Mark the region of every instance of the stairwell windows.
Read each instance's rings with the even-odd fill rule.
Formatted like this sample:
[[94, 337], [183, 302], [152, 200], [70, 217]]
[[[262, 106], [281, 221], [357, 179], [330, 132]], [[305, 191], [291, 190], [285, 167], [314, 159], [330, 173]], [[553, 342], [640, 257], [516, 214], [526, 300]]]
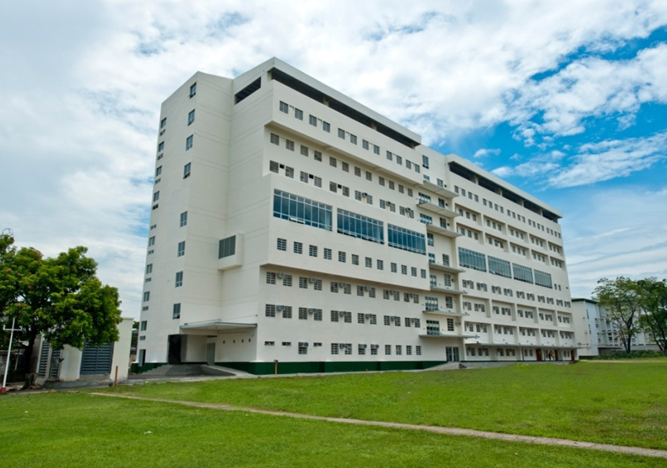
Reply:
[[186, 151], [192, 148], [193, 146], [193, 135], [191, 135], [186, 138], [186, 145], [185, 147]]
[[183, 227], [187, 225], [188, 213], [186, 210], [185, 212], [184, 212], [180, 214], [180, 218], [179, 227]]
[[181, 272], [177, 272], [175, 276], [175, 287], [182, 287], [183, 283], [183, 271], [179, 271]]
[[177, 254], [178, 257], [184, 256], [185, 254], [185, 250], [186, 242], [184, 241], [182, 241], [178, 243]]
[[187, 121], [187, 125], [191, 125], [195, 120], [195, 110], [193, 110], [189, 112]]
[[173, 304], [172, 319], [180, 319], [181, 309], [181, 304], [179, 303], [175, 303], [177, 304]]
[[184, 165], [183, 177], [184, 179], [190, 177], [191, 173], [191, 163], [188, 163]]

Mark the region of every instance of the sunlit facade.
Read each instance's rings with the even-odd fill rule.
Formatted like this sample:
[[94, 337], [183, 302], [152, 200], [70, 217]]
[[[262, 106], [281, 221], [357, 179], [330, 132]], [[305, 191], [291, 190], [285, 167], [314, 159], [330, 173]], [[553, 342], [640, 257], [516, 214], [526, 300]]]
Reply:
[[450, 361], [526, 361], [576, 358], [576, 344], [559, 219], [562, 213], [456, 155], [443, 155], [421, 144], [421, 137], [275, 58], [231, 80], [198, 72], [162, 104], [139, 340], [139, 363], [209, 362], [261, 373], [273, 372], [276, 359], [282, 372], [305, 372], [423, 368]]

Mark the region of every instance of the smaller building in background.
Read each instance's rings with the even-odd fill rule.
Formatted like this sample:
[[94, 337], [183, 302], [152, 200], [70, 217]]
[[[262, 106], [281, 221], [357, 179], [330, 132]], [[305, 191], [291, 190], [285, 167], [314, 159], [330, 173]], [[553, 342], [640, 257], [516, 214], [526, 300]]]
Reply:
[[[121, 381], [127, 380], [129, 371], [131, 342], [134, 320], [130, 318], [123, 318], [122, 322], [117, 325], [119, 332], [119, 339], [116, 343], [95, 347], [85, 345], [83, 351], [67, 345], [61, 350], [54, 350], [46, 340], [41, 340], [40, 346], [36, 347], [39, 351], [37, 367], [37, 384], [43, 384], [47, 381], [72, 382], [79, 381], [99, 382], [117, 379]], [[116, 368], [118, 368], [118, 373], [116, 376]]]
[[[582, 339], [582, 343], [577, 343], [580, 348], [578, 353], [582, 356], [595, 356], [607, 354], [616, 351], [621, 351], [625, 350], [619, 331], [608, 316], [607, 311], [594, 300], [581, 298], [574, 298], [571, 303], [575, 312], [574, 316], [580, 318], [579, 322], [575, 323], [575, 334]], [[632, 351], [659, 350], [650, 334], [639, 331], [632, 339]]]

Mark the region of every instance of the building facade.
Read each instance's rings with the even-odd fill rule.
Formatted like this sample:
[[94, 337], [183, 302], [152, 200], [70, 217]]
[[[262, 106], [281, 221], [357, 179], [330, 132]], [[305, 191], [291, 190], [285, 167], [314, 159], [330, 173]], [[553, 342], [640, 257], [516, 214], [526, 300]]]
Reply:
[[138, 363], [213, 362], [259, 373], [273, 371], [277, 360], [283, 372], [420, 368], [448, 361], [478, 361], [567, 360], [576, 358], [573, 317], [560, 225], [561, 212], [455, 155], [445, 156], [421, 144], [420, 136], [274, 58], [231, 80], [198, 72], [162, 104], [138, 349]]
[[[582, 325], [581, 329], [574, 332], [583, 339], [578, 353], [582, 356], [597, 356], [625, 350], [622, 336], [618, 329], [608, 315], [607, 311], [595, 301], [588, 299], [576, 298], [571, 301], [576, 316], [580, 318]], [[659, 348], [649, 333], [639, 331], [631, 338], [631, 349], [635, 351], [658, 351]]]

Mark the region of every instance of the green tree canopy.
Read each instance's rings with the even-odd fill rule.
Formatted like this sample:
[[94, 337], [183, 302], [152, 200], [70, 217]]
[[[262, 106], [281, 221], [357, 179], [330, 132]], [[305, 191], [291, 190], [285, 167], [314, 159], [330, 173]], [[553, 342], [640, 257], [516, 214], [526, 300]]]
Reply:
[[626, 351], [631, 352], [632, 339], [640, 329], [639, 317], [641, 309], [642, 295], [638, 282], [622, 276], [612, 280], [603, 278], [598, 281], [598, 285], [594, 291], [593, 296], [600, 306], [607, 310], [608, 317], [618, 331]]
[[40, 252], [32, 248], [16, 248], [12, 237], [3, 234], [0, 238], [0, 314], [10, 318], [15, 316], [17, 325], [22, 328], [18, 338], [28, 342], [24, 357], [25, 370], [29, 373], [35, 340], [41, 334], [55, 349], [61, 349], [65, 344], [82, 349], [86, 342], [95, 345], [115, 342], [119, 339], [117, 325], [121, 321], [117, 289], [104, 284], [96, 277], [97, 264], [93, 259], [86, 256], [87, 248], [79, 246], [62, 253], [54, 258], [44, 258]]
[[638, 281], [642, 297], [641, 305], [644, 312], [640, 318], [640, 322], [645, 330], [651, 333], [654, 340], [662, 352], [667, 352], [667, 280], [658, 280], [654, 278], [649, 278]]

